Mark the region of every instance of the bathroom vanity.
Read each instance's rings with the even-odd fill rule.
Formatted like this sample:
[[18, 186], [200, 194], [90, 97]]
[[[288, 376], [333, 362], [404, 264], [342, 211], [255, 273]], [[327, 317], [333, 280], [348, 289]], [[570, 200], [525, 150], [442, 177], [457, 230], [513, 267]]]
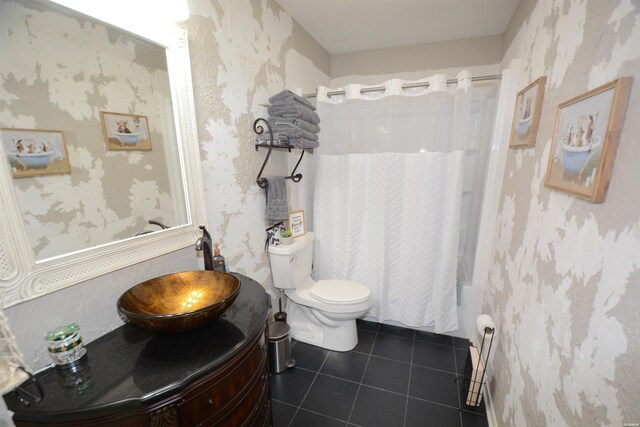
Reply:
[[[13, 419], [17, 426], [193, 426], [197, 425], [252, 426], [271, 426], [271, 416], [266, 323], [270, 306], [270, 299], [260, 284], [244, 276], [234, 273], [241, 281], [241, 290], [235, 302], [222, 316], [203, 328], [179, 334], [154, 334], [130, 325], [124, 325], [86, 345], [87, 353], [76, 367], [64, 369], [51, 367], [37, 374], [37, 379], [44, 392], [43, 401], [26, 405], [20, 401], [15, 391], [4, 395], [8, 408], [15, 413]], [[32, 394], [39, 394], [35, 385], [23, 387]]]

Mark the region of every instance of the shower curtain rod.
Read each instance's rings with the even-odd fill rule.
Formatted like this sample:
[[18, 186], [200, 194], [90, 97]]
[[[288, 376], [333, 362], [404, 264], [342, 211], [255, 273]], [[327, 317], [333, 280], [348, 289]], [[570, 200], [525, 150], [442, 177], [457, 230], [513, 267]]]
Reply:
[[[477, 81], [500, 80], [502, 76], [499, 73], [494, 75], [490, 75], [471, 77], [471, 81]], [[425, 88], [430, 86], [430, 82], [419, 82], [415, 83], [408, 83], [402, 85], [402, 89], [416, 88], [421, 87], [425, 87]], [[383, 91], [386, 89], [385, 86], [376, 86], [374, 87], [362, 88], [361, 93], [375, 92], [379, 91]], [[327, 96], [330, 97], [336, 95], [344, 95], [346, 91], [342, 90], [327, 92]], [[448, 79], [446, 82], [447, 85], [452, 84], [458, 83], [458, 79]], [[312, 98], [317, 97], [317, 92], [312, 94], [308, 94], [302, 95], [308, 98]]]

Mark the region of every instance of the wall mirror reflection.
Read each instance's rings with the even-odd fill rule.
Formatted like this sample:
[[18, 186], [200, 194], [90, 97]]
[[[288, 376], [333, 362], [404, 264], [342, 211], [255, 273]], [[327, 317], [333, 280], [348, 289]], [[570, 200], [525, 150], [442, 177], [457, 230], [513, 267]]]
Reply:
[[[12, 184], [31, 248], [37, 261], [125, 239], [162, 228], [147, 222], [153, 220], [170, 227], [186, 224], [188, 217], [184, 194], [165, 47], [55, 4], [28, 0], [0, 0], [0, 126], [2, 130], [2, 147], [12, 175]], [[64, 157], [68, 160], [69, 173], [46, 173]], [[64, 149], [51, 139], [62, 134]]]

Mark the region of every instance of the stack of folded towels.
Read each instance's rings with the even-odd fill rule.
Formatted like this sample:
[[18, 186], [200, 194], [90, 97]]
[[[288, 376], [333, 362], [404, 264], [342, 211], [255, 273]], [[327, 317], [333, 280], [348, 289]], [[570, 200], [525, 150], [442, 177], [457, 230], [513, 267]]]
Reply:
[[[299, 96], [288, 90], [285, 90], [269, 98], [270, 105], [268, 109], [269, 116], [269, 120], [273, 133], [273, 139], [274, 145], [287, 145], [310, 151], [319, 146], [318, 137], [320, 119], [318, 115], [315, 111], [316, 107], [304, 97]], [[257, 136], [256, 143], [269, 143], [269, 136], [267, 131]]]

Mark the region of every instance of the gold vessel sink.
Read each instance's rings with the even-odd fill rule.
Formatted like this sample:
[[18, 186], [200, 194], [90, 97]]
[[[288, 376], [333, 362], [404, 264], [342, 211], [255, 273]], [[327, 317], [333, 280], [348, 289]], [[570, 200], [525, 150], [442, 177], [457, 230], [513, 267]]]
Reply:
[[235, 301], [240, 289], [240, 282], [238, 278], [230, 274], [216, 271], [188, 271], [161, 276], [141, 283], [127, 290], [119, 299], [117, 303], [118, 312], [133, 324], [154, 332], [167, 332], [172, 333], [189, 331], [204, 326], [223, 313]]

